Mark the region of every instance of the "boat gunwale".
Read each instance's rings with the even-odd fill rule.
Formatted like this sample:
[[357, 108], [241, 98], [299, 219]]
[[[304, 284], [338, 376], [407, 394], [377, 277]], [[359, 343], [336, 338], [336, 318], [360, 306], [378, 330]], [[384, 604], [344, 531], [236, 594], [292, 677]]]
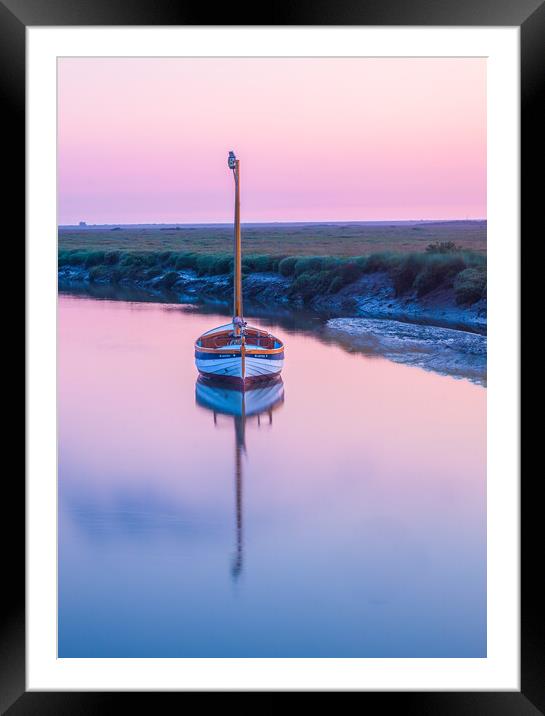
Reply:
[[[241, 347], [229, 345], [213, 347], [206, 347], [199, 345], [199, 341], [212, 334], [219, 338], [226, 335], [232, 335], [233, 328], [226, 329], [223, 325], [216, 329], [212, 329], [200, 335], [195, 341], [194, 346], [196, 351], [206, 353], [241, 354]], [[278, 354], [284, 350], [284, 342], [269, 332], [249, 325], [248, 330], [249, 333], [256, 332], [258, 337], [262, 336], [273, 339], [280, 346], [273, 348], [262, 348], [253, 344], [245, 344], [245, 354], [250, 355]]]
[[[240, 347], [226, 347], [208, 348], [199, 346], [196, 340], [195, 345], [195, 351], [206, 353], [231, 354], [237, 355], [241, 353]], [[246, 347], [245, 351], [246, 355], [251, 355], [276, 354], [284, 351], [284, 345], [282, 341], [278, 341], [282, 344], [280, 347], [272, 349], [262, 349], [257, 347], [253, 348]]]

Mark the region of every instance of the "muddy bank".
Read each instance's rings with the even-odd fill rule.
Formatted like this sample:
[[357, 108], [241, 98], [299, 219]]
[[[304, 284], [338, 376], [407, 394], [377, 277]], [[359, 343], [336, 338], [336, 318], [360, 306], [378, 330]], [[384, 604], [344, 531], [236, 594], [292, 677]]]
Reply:
[[[449, 328], [486, 334], [486, 298], [469, 305], [457, 305], [452, 287], [444, 284], [419, 299], [414, 291], [398, 296], [387, 272], [368, 273], [333, 294], [319, 294], [313, 297], [302, 296], [293, 291], [293, 278], [270, 272], [248, 274], [243, 281], [244, 300], [249, 304], [280, 310], [306, 309], [326, 318], [355, 318], [382, 319]], [[60, 267], [58, 273], [59, 290], [64, 291], [87, 292], [92, 296], [113, 286], [117, 292], [137, 295], [133, 300], [163, 300], [167, 302], [192, 303], [229, 306], [232, 300], [232, 278], [230, 274], [199, 276], [193, 270], [168, 271], [148, 279], [122, 279], [114, 282], [110, 276], [94, 277], [89, 268], [69, 265]]]
[[394, 362], [415, 366], [434, 372], [459, 378], [466, 378], [483, 386], [486, 382], [487, 354], [487, 339], [484, 335], [458, 330], [427, 325], [419, 325], [390, 320], [355, 318], [336, 318], [328, 321], [323, 331], [323, 336], [333, 340], [352, 352], [356, 351], [369, 355], [378, 355]]

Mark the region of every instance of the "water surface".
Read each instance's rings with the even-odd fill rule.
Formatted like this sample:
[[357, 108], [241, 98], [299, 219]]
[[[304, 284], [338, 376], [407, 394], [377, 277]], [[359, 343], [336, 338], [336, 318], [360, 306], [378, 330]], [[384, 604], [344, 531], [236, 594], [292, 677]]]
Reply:
[[[351, 353], [295, 326], [274, 328], [287, 345], [283, 383], [273, 395], [243, 411], [230, 394], [199, 390], [193, 359], [193, 338], [226, 319], [180, 306], [59, 297], [59, 657], [481, 657], [486, 655], [486, 543], [485, 468], [486, 388], [370, 355]], [[252, 318], [255, 325], [272, 325]]]

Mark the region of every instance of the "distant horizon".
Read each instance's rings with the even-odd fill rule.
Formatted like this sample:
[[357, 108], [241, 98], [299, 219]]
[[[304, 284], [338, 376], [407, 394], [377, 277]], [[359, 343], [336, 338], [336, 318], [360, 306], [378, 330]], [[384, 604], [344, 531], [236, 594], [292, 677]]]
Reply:
[[234, 150], [241, 163], [242, 218], [248, 223], [327, 223], [336, 222], [438, 220], [471, 220], [486, 216], [486, 58], [422, 58], [130, 58], [66, 57], [58, 59], [58, 217], [60, 225], [95, 224], [228, 223], [232, 217], [233, 179], [227, 165], [228, 150]]
[[[286, 225], [301, 225], [348, 224], [389, 224], [422, 223], [450, 223], [487, 222], [487, 217], [470, 217], [466, 218], [442, 218], [406, 219], [341, 220], [343, 219], [308, 221], [274, 220], [266, 221], [242, 221], [240, 225], [273, 225], [277, 224]], [[207, 221], [177, 222], [173, 221], [141, 222], [112, 222], [90, 223], [82, 220], [83, 226], [80, 222], [59, 224], [57, 228], [83, 228], [119, 226], [134, 227], [143, 226], [150, 227], [157, 226], [164, 227], [213, 226], [231, 226], [234, 221]]]

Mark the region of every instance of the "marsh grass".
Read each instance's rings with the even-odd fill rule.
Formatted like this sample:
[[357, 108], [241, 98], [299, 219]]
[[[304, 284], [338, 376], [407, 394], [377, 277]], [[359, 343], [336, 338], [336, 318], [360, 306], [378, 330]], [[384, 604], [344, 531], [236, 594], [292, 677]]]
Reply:
[[[245, 256], [301, 257], [316, 256], [356, 257], [392, 251], [398, 253], [424, 252], [428, 246], [444, 247], [450, 244], [465, 250], [486, 253], [486, 221], [419, 221], [399, 223], [376, 222], [313, 224], [242, 224], [242, 239]], [[175, 227], [126, 226], [114, 232], [111, 227], [59, 227], [59, 249], [88, 251], [95, 250], [162, 254], [172, 252], [179, 254], [233, 254], [233, 228], [228, 225], [195, 225]]]
[[[246, 277], [256, 273], [276, 273], [290, 280], [289, 295], [307, 302], [317, 295], [337, 293], [366, 274], [383, 272], [389, 276], [398, 297], [412, 292], [420, 298], [441, 287], [452, 288], [459, 304], [471, 303], [486, 295], [486, 221], [431, 222], [383, 223], [243, 225], [243, 248], [242, 274]], [[108, 227], [59, 228], [59, 267], [70, 265], [88, 268], [90, 281], [117, 283], [157, 279], [160, 285], [174, 285], [178, 271], [193, 271], [201, 277], [227, 274], [233, 271], [233, 235], [231, 226], [199, 226], [175, 227], [122, 227], [115, 231]]]
[[[386, 252], [354, 257], [310, 256], [278, 256], [250, 254], [244, 257], [242, 269], [244, 277], [256, 273], [277, 273], [291, 280], [288, 290], [289, 296], [307, 303], [317, 296], [337, 293], [366, 274], [383, 272], [390, 277], [397, 297], [413, 292], [420, 298], [439, 288], [453, 288], [458, 304], [470, 304], [486, 296], [486, 257], [480, 253], [458, 250], [454, 251], [427, 251], [406, 253]], [[124, 281], [130, 282], [161, 277], [158, 284], [171, 289], [180, 277], [179, 271], [192, 270], [199, 276], [211, 276], [229, 274], [233, 269], [233, 257], [227, 253], [209, 254], [166, 252], [130, 252], [94, 250], [87, 251], [60, 249], [58, 258], [59, 266], [81, 266], [89, 269], [89, 281], [117, 283]]]
[[465, 269], [457, 274], [454, 279], [453, 284], [455, 294], [456, 302], [461, 305], [474, 303], [482, 298], [486, 298], [487, 286], [486, 266], [474, 266]]

